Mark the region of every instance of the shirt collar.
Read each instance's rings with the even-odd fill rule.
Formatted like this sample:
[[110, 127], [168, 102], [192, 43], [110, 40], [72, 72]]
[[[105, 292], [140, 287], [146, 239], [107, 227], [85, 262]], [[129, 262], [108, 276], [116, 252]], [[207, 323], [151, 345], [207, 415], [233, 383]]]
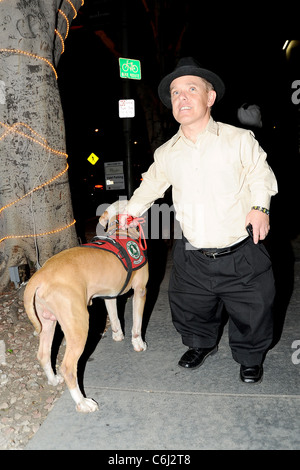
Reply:
[[206, 130], [218, 136], [219, 136], [220, 128], [219, 130], [219, 125], [211, 116], [210, 119], [206, 128]]
[[[207, 132], [211, 133], [215, 135], [219, 136], [220, 134], [219, 124], [211, 117], [210, 118], [207, 125], [205, 129], [198, 134], [198, 138]], [[178, 132], [175, 136], [175, 140], [172, 146], [175, 146], [178, 141], [182, 138], [187, 144], [192, 144], [194, 147], [194, 145], [190, 140], [186, 138], [182, 130], [182, 128], [180, 125]]]

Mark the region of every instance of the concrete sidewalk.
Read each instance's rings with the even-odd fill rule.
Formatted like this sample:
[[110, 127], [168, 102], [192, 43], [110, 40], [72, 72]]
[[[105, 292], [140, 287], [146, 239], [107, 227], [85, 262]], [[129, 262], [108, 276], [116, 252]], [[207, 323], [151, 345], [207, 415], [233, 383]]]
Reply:
[[288, 308], [283, 332], [280, 341], [269, 353], [264, 365], [265, 373], [263, 382], [259, 385], [247, 386], [239, 381], [239, 365], [233, 361], [228, 344], [227, 326], [225, 327], [217, 355], [208, 358], [201, 368], [195, 371], [184, 371], [177, 366], [177, 362], [186, 349], [172, 324], [167, 295], [168, 282], [171, 266], [169, 253], [165, 274], [161, 283], [158, 297], [149, 321], [146, 333], [148, 351], [141, 353], [134, 352], [130, 342], [131, 318], [131, 298], [127, 303], [125, 311], [125, 341], [116, 344], [111, 337], [111, 330], [101, 339], [86, 365], [84, 383], [86, 395], [93, 398], [99, 403], [100, 411], [90, 414], [79, 414], [67, 389], [59, 399], [43, 424], [27, 446], [27, 450], [197, 450], [295, 450], [300, 448], [299, 426], [300, 422], [300, 364], [293, 364], [292, 355], [300, 361], [300, 353], [291, 347], [295, 341], [300, 341], [300, 262], [295, 263], [295, 289]]

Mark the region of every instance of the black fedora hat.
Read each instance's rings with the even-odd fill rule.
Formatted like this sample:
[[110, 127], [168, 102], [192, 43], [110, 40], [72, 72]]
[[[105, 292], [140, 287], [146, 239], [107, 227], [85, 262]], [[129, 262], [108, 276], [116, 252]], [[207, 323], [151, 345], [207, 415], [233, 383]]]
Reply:
[[158, 89], [158, 93], [161, 100], [164, 105], [169, 108], [172, 108], [170, 92], [170, 86], [173, 80], [182, 76], [190, 75], [199, 77], [203, 78], [213, 85], [214, 91], [215, 89], [217, 95], [216, 102], [221, 100], [224, 95], [225, 91], [225, 86], [223, 82], [220, 77], [211, 71], [203, 68], [200, 65], [194, 58], [190, 57], [187, 57], [180, 59], [174, 71], [163, 78], [159, 85]]

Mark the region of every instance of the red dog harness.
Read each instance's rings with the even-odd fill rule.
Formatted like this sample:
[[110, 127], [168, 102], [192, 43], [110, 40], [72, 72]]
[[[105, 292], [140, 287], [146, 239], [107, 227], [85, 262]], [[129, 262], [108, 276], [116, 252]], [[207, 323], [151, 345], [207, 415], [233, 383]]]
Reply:
[[133, 219], [132, 217], [127, 219], [127, 227], [133, 222], [140, 227], [140, 236], [138, 241], [130, 237], [120, 236], [113, 238], [106, 236], [97, 236], [92, 239], [90, 243], [82, 245], [84, 247], [89, 247], [109, 251], [119, 258], [127, 272], [127, 276], [124, 285], [118, 295], [120, 295], [125, 289], [131, 276], [132, 272], [139, 269], [147, 263], [147, 257], [146, 252], [147, 246], [141, 226], [141, 219]]
[[132, 271], [139, 269], [147, 263], [145, 252], [139, 243], [135, 240], [131, 238], [119, 238], [115, 239], [107, 237], [98, 236], [93, 238], [91, 242], [84, 245], [83, 246], [102, 249], [110, 252], [116, 255], [120, 260], [127, 271], [131, 270]]

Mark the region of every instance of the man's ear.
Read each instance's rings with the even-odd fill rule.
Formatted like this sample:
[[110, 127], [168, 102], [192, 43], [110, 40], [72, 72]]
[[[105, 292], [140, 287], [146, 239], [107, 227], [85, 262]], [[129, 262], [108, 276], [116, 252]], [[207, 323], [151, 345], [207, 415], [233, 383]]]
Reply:
[[216, 98], [217, 96], [215, 91], [213, 90], [212, 90], [208, 92], [208, 107], [212, 107], [214, 104], [216, 100]]

